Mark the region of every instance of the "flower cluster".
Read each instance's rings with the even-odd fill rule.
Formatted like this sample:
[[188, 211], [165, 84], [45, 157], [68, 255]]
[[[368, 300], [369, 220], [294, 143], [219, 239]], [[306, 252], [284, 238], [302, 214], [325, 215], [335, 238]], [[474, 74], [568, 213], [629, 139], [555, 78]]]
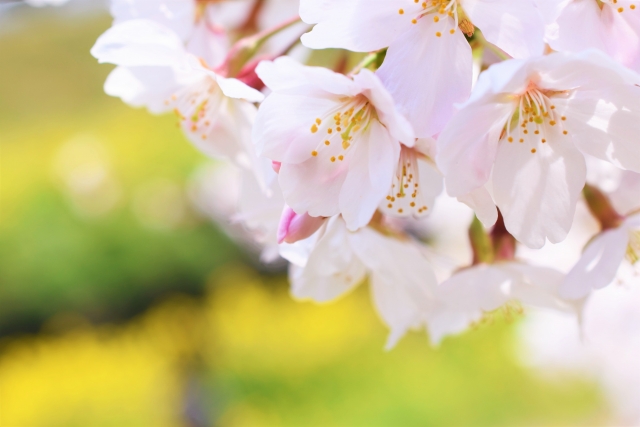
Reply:
[[[237, 211], [232, 216], [262, 243], [271, 260], [275, 250], [290, 263], [292, 294], [297, 298], [325, 302], [340, 297], [368, 278], [375, 307], [391, 331], [387, 345], [392, 346], [411, 328], [426, 328], [433, 343], [501, 310], [509, 316], [531, 305], [579, 316], [585, 299], [595, 290], [613, 283], [622, 264], [637, 272], [640, 261], [640, 74], [640, 3], [628, 0], [110, 0], [115, 24], [99, 38], [91, 52], [100, 62], [116, 64], [105, 85], [105, 91], [133, 106], [144, 106], [154, 113], [173, 112], [188, 139], [207, 156], [232, 162], [238, 169]], [[563, 272], [531, 261], [531, 251], [562, 242], [573, 228], [577, 206], [586, 206], [599, 225], [595, 236], [585, 234], [586, 247], [581, 256], [576, 250], [572, 269]], [[614, 185], [603, 186], [600, 171], [614, 169]]]

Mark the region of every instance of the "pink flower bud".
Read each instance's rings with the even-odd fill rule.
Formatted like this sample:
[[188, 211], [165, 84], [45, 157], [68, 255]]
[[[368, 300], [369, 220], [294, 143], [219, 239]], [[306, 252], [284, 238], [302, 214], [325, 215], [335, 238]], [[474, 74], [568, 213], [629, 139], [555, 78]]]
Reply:
[[273, 161], [272, 162], [272, 166], [273, 170], [277, 173], [279, 173], [281, 166], [281, 162]]
[[326, 218], [324, 217], [312, 217], [306, 213], [302, 214], [296, 214], [289, 206], [285, 206], [279, 223], [277, 235], [278, 243], [293, 243], [305, 239], [315, 233], [322, 225]]

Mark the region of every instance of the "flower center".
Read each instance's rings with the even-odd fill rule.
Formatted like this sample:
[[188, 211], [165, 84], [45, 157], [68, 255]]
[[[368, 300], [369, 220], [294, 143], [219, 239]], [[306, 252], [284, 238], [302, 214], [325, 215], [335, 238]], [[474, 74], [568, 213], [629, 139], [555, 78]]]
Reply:
[[222, 108], [226, 98], [222, 94], [215, 82], [208, 78], [204, 78], [200, 83], [189, 86], [171, 95], [170, 99], [165, 101], [165, 105], [171, 107], [178, 118], [178, 125], [182, 127], [188, 132], [200, 134], [201, 140], [207, 140], [211, 134], [215, 125], [217, 113]]
[[323, 117], [317, 117], [310, 127], [310, 132], [318, 137], [318, 144], [310, 154], [314, 157], [326, 158], [331, 162], [343, 161], [350, 151], [349, 149], [361, 133], [365, 130], [372, 119], [376, 117], [375, 110], [366, 97], [359, 95], [351, 98], [343, 98], [336, 108], [331, 110]]
[[438, 25], [435, 35], [440, 38], [444, 33], [455, 34], [456, 28], [460, 28], [463, 33], [469, 37], [474, 34], [475, 28], [464, 12], [461, 6], [458, 4], [459, 0], [407, 0], [408, 4], [407, 8], [400, 8], [397, 14], [405, 15], [410, 19], [412, 24], [417, 24], [418, 20], [425, 18], [432, 19], [434, 23]]
[[402, 146], [400, 154], [399, 161], [393, 181], [386, 199], [385, 212], [396, 216], [399, 214], [402, 216], [420, 216], [427, 213], [428, 208], [426, 199], [419, 186], [420, 174], [418, 162], [418, 158], [423, 155], [414, 149]]
[[534, 84], [530, 84], [526, 91], [516, 99], [517, 105], [513, 113], [506, 123], [500, 139], [505, 139], [510, 143], [526, 144], [533, 155], [555, 135], [561, 134], [567, 136], [568, 132], [564, 127], [564, 122], [568, 119], [558, 113], [552, 99], [558, 96], [566, 96], [569, 91], [559, 91], [540, 89]]

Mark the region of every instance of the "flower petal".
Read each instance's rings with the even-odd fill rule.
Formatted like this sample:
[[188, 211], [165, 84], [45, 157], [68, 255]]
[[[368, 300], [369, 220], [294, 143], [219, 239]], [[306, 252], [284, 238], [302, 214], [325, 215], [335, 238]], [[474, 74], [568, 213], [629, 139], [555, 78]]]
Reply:
[[[292, 265], [290, 272], [290, 278], [292, 286], [291, 291], [295, 298], [304, 299], [311, 299], [317, 302], [325, 302], [330, 301], [350, 291], [363, 280], [366, 272], [363, 264], [353, 252], [348, 239], [349, 234], [341, 218], [335, 217], [328, 221], [326, 227], [322, 229], [304, 266]], [[316, 239], [315, 235], [309, 239]]]
[[[462, 32], [458, 30], [450, 34], [444, 18], [437, 24], [428, 16], [420, 20], [390, 45], [383, 64], [377, 73], [385, 86], [395, 100], [399, 110], [412, 124], [417, 137], [430, 137], [440, 132], [454, 112], [454, 104], [463, 102], [468, 98], [471, 91], [473, 70], [471, 49]], [[375, 29], [380, 32], [380, 28]]]
[[624, 258], [629, 240], [628, 230], [624, 226], [620, 228], [604, 231], [588, 245], [579, 261], [567, 275], [560, 288], [560, 293], [564, 298], [573, 299], [585, 298], [592, 289], [599, 289], [608, 285], [612, 282], [621, 263]]
[[316, 24], [312, 31], [302, 36], [302, 43], [311, 49], [340, 48], [360, 52], [367, 52], [377, 50], [388, 46], [396, 38], [411, 26], [411, 19], [398, 11], [407, 5], [406, 0], [353, 0], [349, 1], [339, 0], [301, 0], [300, 9], [300, 15], [303, 21], [310, 24]]
[[345, 160], [348, 164], [348, 172], [339, 196], [340, 211], [347, 225], [348, 229], [354, 231], [366, 225], [370, 220], [378, 206], [385, 197], [393, 179], [393, 174], [398, 161], [401, 146], [377, 120], [373, 120], [366, 131], [362, 134], [353, 151]]
[[387, 350], [392, 348], [403, 335], [411, 328], [419, 327], [424, 321], [426, 315], [432, 304], [433, 292], [437, 282], [431, 267], [418, 246], [408, 242], [386, 237], [370, 228], [366, 228], [349, 235], [349, 239], [351, 246], [358, 257], [366, 266], [370, 270], [372, 295], [377, 311], [391, 330], [386, 346]]
[[455, 197], [464, 195], [482, 186], [488, 181], [496, 154], [498, 142], [505, 124], [515, 107], [509, 103], [504, 103], [497, 99], [492, 99], [485, 102], [480, 102], [469, 105], [455, 115], [438, 138], [438, 153], [436, 158], [438, 166], [445, 176], [445, 182], [448, 194]]
[[516, 142], [510, 143], [503, 140], [498, 149], [493, 172], [493, 192], [494, 198], [504, 217], [506, 227], [519, 241], [532, 248], [542, 248], [547, 237], [553, 244], [564, 240], [572, 224], [576, 203], [586, 179], [586, 167], [584, 157], [574, 146], [568, 137], [562, 134], [558, 126], [546, 126], [546, 143], [542, 144], [532, 138], [526, 138], [523, 143]]
[[503, 50], [514, 58], [524, 58], [542, 54], [544, 50], [544, 24], [541, 16], [532, 1], [494, 0], [462, 0], [463, 9], [469, 16], [474, 25], [480, 29], [487, 40]]

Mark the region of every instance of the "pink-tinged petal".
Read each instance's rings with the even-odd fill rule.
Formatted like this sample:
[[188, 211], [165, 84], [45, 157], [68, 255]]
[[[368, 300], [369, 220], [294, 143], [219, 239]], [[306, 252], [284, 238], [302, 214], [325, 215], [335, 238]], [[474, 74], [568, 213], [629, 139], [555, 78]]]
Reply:
[[640, 172], [640, 156], [638, 150], [637, 138], [640, 133], [640, 88], [633, 85], [615, 85], [611, 84], [601, 88], [579, 91], [571, 98], [564, 102], [559, 103], [560, 110], [566, 118], [564, 126], [572, 137], [577, 147], [584, 152], [601, 159], [607, 160], [620, 167], [636, 172]]
[[[637, 3], [625, 2], [620, 1], [618, 4], [613, 4], [603, 8], [601, 15], [601, 19], [605, 24], [605, 37], [604, 41], [606, 48], [606, 52], [615, 60], [636, 71], [640, 71], [640, 20], [639, 11], [630, 9], [629, 6], [634, 3], [637, 8]], [[620, 8], [624, 12], [619, 12]]]
[[320, 303], [330, 301], [349, 292], [364, 279], [366, 272], [365, 267], [352, 250], [349, 240], [349, 234], [341, 218], [337, 217], [329, 219], [325, 227], [321, 230], [304, 266], [293, 264], [290, 270], [291, 290], [294, 297], [300, 299], [310, 299]]
[[169, 29], [152, 21], [144, 20], [131, 20], [110, 28], [100, 36], [91, 50], [91, 54], [101, 63], [110, 63], [118, 65], [131, 67], [142, 66], [162, 66], [175, 67], [185, 64], [188, 56], [184, 48], [183, 41], [173, 32]]
[[473, 70], [471, 49], [463, 34], [458, 29], [451, 35], [449, 19], [443, 19], [438, 23], [434, 23], [431, 15], [427, 15], [390, 45], [383, 66], [376, 72], [395, 100], [399, 110], [412, 124], [417, 137], [429, 137], [435, 135], [441, 131], [454, 112], [454, 105], [465, 101], [471, 92]]
[[622, 84], [634, 85], [640, 83], [640, 75], [632, 71], [613, 60], [603, 52], [594, 49], [590, 49], [576, 54], [566, 53], [556, 53], [531, 60], [532, 66], [531, 70], [537, 73], [539, 78], [537, 83], [540, 88], [553, 90], [565, 89], [569, 91], [575, 88], [582, 90], [588, 90], [601, 89]]
[[321, 143], [324, 136], [317, 132], [310, 132], [314, 122], [314, 118], [323, 117], [336, 106], [336, 100], [318, 97], [281, 94], [276, 92], [268, 96], [261, 106], [253, 128], [253, 137], [258, 153], [272, 160], [290, 163], [299, 163], [309, 159], [313, 150]]
[[303, 214], [296, 214], [290, 207], [285, 206], [278, 226], [277, 235], [278, 243], [286, 242], [291, 244], [309, 237], [319, 230], [327, 218], [319, 217], [312, 217], [305, 213]]
[[336, 215], [340, 213], [339, 196], [348, 174], [348, 164], [344, 162], [319, 161], [314, 157], [304, 162], [295, 164], [283, 163], [278, 176], [285, 200], [293, 209], [299, 212], [307, 212], [312, 216], [323, 216], [327, 217]]
[[490, 227], [494, 225], [498, 218], [498, 211], [492, 198], [487, 189], [483, 186], [476, 189], [469, 193], [458, 197], [458, 200], [473, 209], [476, 215], [485, 227]]
[[542, 54], [544, 50], [544, 23], [542, 17], [535, 6], [532, 0], [462, 0], [463, 7], [474, 25], [480, 29], [487, 40], [500, 48], [514, 58], [524, 58]]
[[376, 308], [383, 320], [391, 330], [385, 347], [390, 350], [409, 329], [420, 327], [424, 322], [427, 313], [432, 306], [433, 296], [437, 281], [429, 263], [422, 253], [420, 247], [410, 242], [389, 238], [369, 228], [365, 228], [349, 235], [349, 241], [353, 250], [361, 261], [370, 271], [372, 297]]
[[562, 52], [579, 52], [591, 48], [595, 48], [606, 52], [606, 48], [604, 41], [606, 36], [604, 23], [600, 16], [600, 10], [596, 1], [572, 1], [566, 5], [556, 20], [557, 28], [557, 32], [547, 41], [554, 50]]
[[559, 126], [547, 126], [544, 130], [547, 134], [539, 136], [547, 141], [543, 144], [536, 138], [527, 138], [521, 143], [516, 140], [511, 143], [503, 140], [498, 149], [492, 178], [494, 199], [503, 214], [507, 230], [521, 242], [532, 248], [542, 248], [547, 237], [553, 244], [563, 241], [571, 227], [578, 197], [586, 181], [586, 167], [584, 157], [574, 146], [568, 136], [562, 134]]
[[398, 161], [400, 145], [377, 120], [373, 120], [366, 131], [361, 135], [352, 152], [347, 153], [344, 163], [348, 163], [348, 172], [339, 195], [339, 202], [340, 210], [349, 230], [356, 230], [366, 225], [370, 220], [378, 206], [387, 194], [393, 178], [393, 174]]
[[494, 97], [499, 93], [519, 93], [525, 90], [529, 82], [532, 66], [530, 61], [518, 60], [507, 60], [499, 63], [492, 64], [487, 71], [480, 73], [478, 80], [475, 85], [472, 93], [465, 105], [471, 104], [480, 101], [487, 101]]
[[411, 27], [411, 18], [406, 14], [400, 14], [398, 10], [416, 6], [409, 4], [404, 0], [301, 0], [300, 15], [303, 21], [310, 24], [316, 24], [312, 31], [302, 36], [302, 43], [311, 49], [341, 48], [353, 51], [366, 52], [380, 49], [386, 47], [401, 34]]
[[380, 121], [388, 130], [393, 137], [407, 146], [414, 146], [415, 135], [412, 127], [408, 120], [398, 112], [393, 99], [377, 76], [369, 70], [365, 69], [354, 77], [354, 82], [358, 88], [359, 92], [369, 99], [376, 109], [377, 115]]
[[499, 99], [494, 98], [484, 103], [469, 104], [455, 115], [438, 138], [438, 153], [436, 158], [438, 166], [444, 175], [448, 194], [455, 197], [464, 195], [484, 185], [489, 179], [495, 158], [499, 138], [507, 121], [515, 108], [511, 103], [504, 103]]
[[603, 288], [612, 282], [621, 263], [624, 258], [629, 240], [628, 230], [624, 227], [604, 231], [588, 245], [579, 261], [567, 275], [560, 288], [560, 296], [569, 299], [579, 299], [588, 295], [591, 290]]
[[291, 58], [287, 57], [280, 57], [273, 61], [261, 61], [256, 68], [256, 73], [264, 83], [268, 87], [273, 91], [280, 91], [285, 92], [290, 89], [295, 89], [297, 93], [301, 93], [305, 91], [310, 95], [322, 96], [324, 91], [330, 94], [349, 96], [357, 94], [357, 88], [351, 79], [341, 74], [334, 72], [323, 67], [312, 67], [303, 65]]

